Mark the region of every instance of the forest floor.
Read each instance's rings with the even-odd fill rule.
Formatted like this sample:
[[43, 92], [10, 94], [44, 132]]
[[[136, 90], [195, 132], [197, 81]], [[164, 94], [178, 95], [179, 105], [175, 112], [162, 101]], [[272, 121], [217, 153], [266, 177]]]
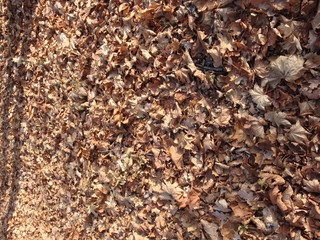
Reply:
[[189, 240], [270, 239], [320, 239], [320, 154], [319, 141], [320, 119], [320, 6], [318, 1], [294, 0], [236, 0], [154, 1], [150, 0], [116, 1], [87, 0], [61, 1], [39, 0], [11, 1], [0, 0], [0, 67], [1, 74], [0, 97], [0, 142], [1, 146], [0, 179], [0, 240], [48, 240], [124, 239], [128, 240], [167, 239]]

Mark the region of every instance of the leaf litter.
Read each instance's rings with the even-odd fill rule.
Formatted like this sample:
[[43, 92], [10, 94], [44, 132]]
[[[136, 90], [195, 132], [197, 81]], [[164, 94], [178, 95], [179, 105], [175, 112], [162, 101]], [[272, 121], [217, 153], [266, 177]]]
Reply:
[[[51, 1], [43, 0], [20, 3], [3, 2], [1, 9], [1, 69], [3, 78], [1, 87], [2, 137], [3, 154], [1, 172], [1, 209], [12, 213], [2, 216], [2, 237], [9, 239], [273, 239], [320, 239], [319, 158], [320, 101], [319, 82], [319, 7], [317, 1], [223, 1], [143, 1]], [[14, 164], [15, 154], [19, 155], [21, 170], [14, 174]], [[6, 208], [12, 200], [10, 191], [17, 192], [15, 208]], [[5, 79], [15, 79], [10, 85]]]

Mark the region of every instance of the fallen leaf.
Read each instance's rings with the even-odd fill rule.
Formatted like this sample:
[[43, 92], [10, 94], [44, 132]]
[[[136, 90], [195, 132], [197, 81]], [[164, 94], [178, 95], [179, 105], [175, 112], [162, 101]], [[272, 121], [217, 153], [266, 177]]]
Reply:
[[269, 99], [268, 95], [265, 95], [263, 91], [263, 88], [256, 84], [255, 83], [253, 91], [252, 88], [249, 92], [252, 97], [253, 101], [256, 103], [258, 108], [262, 110], [265, 110], [265, 107], [271, 105], [271, 101]]
[[177, 201], [186, 193], [179, 187], [178, 183], [174, 182], [175, 183], [171, 183], [167, 181], [166, 181], [161, 185], [161, 189], [162, 191], [160, 197], [161, 199], [165, 200], [169, 200], [173, 199]]
[[194, 63], [190, 55], [189, 51], [185, 51], [182, 57], [182, 58], [187, 65], [188, 67], [192, 72], [193, 73], [195, 73], [198, 69]]
[[304, 59], [300, 56], [292, 55], [290, 56], [281, 56], [271, 62], [271, 68], [268, 75], [262, 81], [262, 86], [265, 86], [266, 84], [270, 84], [273, 88], [283, 79], [289, 82], [293, 82], [299, 78], [301, 77], [304, 72]]
[[217, 224], [213, 223], [211, 223], [203, 219], [200, 220], [200, 221], [206, 233], [207, 233], [211, 240], [218, 240], [222, 239], [218, 232], [218, 228], [219, 229]]
[[287, 114], [283, 112], [274, 112], [272, 111], [265, 114], [265, 116], [266, 120], [271, 121], [271, 122], [279, 127], [282, 125], [283, 126], [291, 126], [291, 124], [286, 118]]
[[320, 184], [319, 180], [315, 178], [316, 179], [310, 180], [303, 179], [303, 185], [304, 185], [303, 187], [306, 191], [311, 192], [320, 193]]
[[271, 187], [277, 185], [281, 185], [285, 184], [285, 179], [279, 175], [275, 174], [267, 173], [260, 173], [259, 176], [263, 178], [263, 181], [266, 181], [268, 179], [274, 180], [273, 181], [270, 185]]
[[309, 134], [309, 132], [307, 131], [301, 126], [300, 121], [297, 121], [295, 125], [292, 125], [292, 127], [290, 129], [288, 136], [289, 139], [295, 142], [302, 144], [308, 141], [307, 134]]
[[242, 220], [250, 217], [251, 215], [252, 217], [252, 212], [247, 204], [240, 202], [235, 202], [237, 203], [230, 204], [230, 206], [233, 211], [234, 216], [235, 216]]
[[212, 207], [216, 210], [221, 211], [219, 212], [224, 212], [226, 213], [232, 211], [228, 208], [228, 204], [226, 200], [224, 199], [219, 199], [221, 200], [217, 200], [214, 207]]
[[184, 164], [183, 163], [183, 157], [184, 151], [181, 149], [175, 146], [170, 146], [169, 150], [170, 156], [173, 161], [177, 167], [178, 169], [182, 169]]
[[275, 212], [273, 209], [274, 208], [267, 207], [265, 208], [264, 208], [262, 212], [263, 214], [263, 218], [266, 229], [268, 229], [274, 231], [278, 230], [280, 226], [276, 217]]

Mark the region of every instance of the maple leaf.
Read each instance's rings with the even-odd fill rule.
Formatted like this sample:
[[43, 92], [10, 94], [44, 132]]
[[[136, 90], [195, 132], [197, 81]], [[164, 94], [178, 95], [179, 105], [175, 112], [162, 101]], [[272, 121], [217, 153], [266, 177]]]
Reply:
[[281, 125], [286, 126], [291, 126], [291, 123], [287, 120], [286, 119], [286, 113], [282, 112], [276, 112], [272, 111], [265, 114], [265, 116], [266, 120], [270, 121], [274, 124], [276, 124], [279, 128]]
[[307, 131], [301, 126], [300, 121], [297, 121], [295, 125], [293, 125], [290, 129], [289, 136], [288, 134], [289, 139], [293, 141], [298, 143], [303, 144], [303, 143], [308, 141], [308, 139], [306, 135], [310, 133]]
[[289, 56], [281, 56], [271, 62], [271, 68], [266, 78], [262, 80], [262, 86], [264, 86], [269, 83], [274, 89], [278, 83], [279, 83], [281, 79], [283, 79], [289, 82], [293, 82], [302, 76], [302, 75], [304, 71], [304, 59], [300, 56], [293, 55]]
[[255, 85], [253, 91], [252, 88], [249, 92], [252, 97], [253, 101], [256, 103], [258, 108], [262, 110], [265, 110], [265, 107], [271, 105], [271, 101], [269, 99], [268, 95], [265, 95], [263, 91], [263, 88], [256, 84]]

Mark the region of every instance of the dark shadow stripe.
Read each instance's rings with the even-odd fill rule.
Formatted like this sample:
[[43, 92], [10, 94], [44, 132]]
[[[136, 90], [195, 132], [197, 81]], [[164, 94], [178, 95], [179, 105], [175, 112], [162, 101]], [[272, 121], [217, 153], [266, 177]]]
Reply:
[[[32, 20], [37, 1], [28, 0], [22, 1], [15, 1], [9, 0], [5, 2], [8, 9], [7, 13], [8, 23], [5, 29], [5, 33], [4, 37], [7, 41], [7, 53], [3, 57], [6, 62], [4, 69], [3, 67], [2, 91], [1, 95], [2, 99], [1, 127], [2, 135], [1, 139], [2, 143], [2, 163], [1, 176], [2, 180], [1, 191], [2, 197], [6, 196], [8, 200], [0, 202], [1, 220], [0, 239], [4, 240], [8, 239], [8, 224], [14, 213], [16, 205], [17, 196], [19, 189], [19, 179], [21, 167], [21, 149], [22, 143], [20, 140], [20, 134], [22, 115], [24, 107], [24, 99], [22, 82], [26, 80], [26, 69], [23, 63], [19, 64], [14, 61], [15, 56], [23, 58], [28, 54], [31, 39]], [[17, 52], [20, 46], [21, 51]], [[13, 113], [9, 112], [13, 109]], [[9, 118], [10, 113], [11, 117]]]

